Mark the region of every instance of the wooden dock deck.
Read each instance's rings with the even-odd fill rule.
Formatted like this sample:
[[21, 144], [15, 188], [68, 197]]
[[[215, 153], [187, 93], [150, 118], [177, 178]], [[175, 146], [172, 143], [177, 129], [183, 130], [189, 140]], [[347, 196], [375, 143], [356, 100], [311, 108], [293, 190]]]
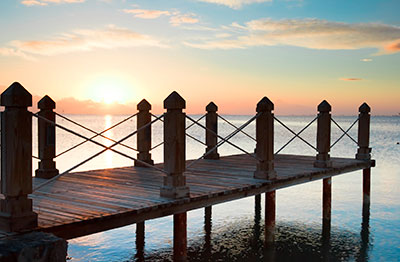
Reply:
[[[332, 158], [333, 168], [315, 168], [313, 164], [315, 160], [315, 156], [276, 155], [275, 168], [277, 172], [277, 180], [263, 180], [253, 178], [256, 167], [256, 160], [246, 155], [223, 156], [220, 160], [201, 160], [189, 171], [185, 172], [187, 183], [190, 187], [190, 197], [177, 200], [161, 197], [159, 191], [162, 184], [163, 174], [153, 169], [141, 167], [127, 167], [87, 171], [68, 174], [47, 185], [31, 195], [34, 202], [34, 211], [38, 214], [40, 230], [53, 233], [61, 237], [68, 239], [106, 230], [150, 219], [169, 215], [216, 204], [277, 189], [371, 167], [375, 162], [369, 161], [340, 158]], [[33, 182], [37, 185], [46, 180], [35, 178]], [[162, 164], [156, 165], [162, 169]]]

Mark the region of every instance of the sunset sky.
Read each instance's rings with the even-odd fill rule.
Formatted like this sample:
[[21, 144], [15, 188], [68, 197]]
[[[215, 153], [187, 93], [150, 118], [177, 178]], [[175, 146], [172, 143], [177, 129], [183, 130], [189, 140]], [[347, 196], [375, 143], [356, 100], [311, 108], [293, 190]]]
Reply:
[[155, 112], [161, 112], [162, 101], [175, 89], [187, 100], [187, 113], [202, 113], [207, 103], [213, 101], [219, 106], [220, 112], [232, 114], [253, 114], [258, 100], [267, 95], [275, 104], [275, 114], [315, 114], [317, 104], [325, 99], [331, 103], [334, 114], [355, 114], [359, 105], [364, 101], [370, 104], [373, 114], [395, 115], [400, 112], [400, 0], [394, 0], [209, 0], [47, 0], [1, 0], [0, 8], [0, 89], [3, 90], [15, 81], [20, 82], [37, 99], [47, 94], [57, 101], [58, 112], [68, 113], [127, 113], [136, 111], [136, 105], [143, 97], [154, 105]]

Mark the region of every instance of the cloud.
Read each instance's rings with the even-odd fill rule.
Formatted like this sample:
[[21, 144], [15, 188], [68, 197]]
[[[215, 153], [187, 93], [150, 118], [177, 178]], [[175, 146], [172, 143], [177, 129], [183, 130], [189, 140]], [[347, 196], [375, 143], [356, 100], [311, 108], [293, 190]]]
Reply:
[[135, 17], [146, 19], [154, 19], [159, 17], [163, 15], [170, 16], [170, 12], [168, 11], [154, 10], [136, 9], [124, 9], [123, 12], [126, 13], [130, 14], [134, 14], [134, 18]]
[[81, 3], [85, 1], [86, 0], [25, 0], [21, 1], [21, 4], [28, 6], [32, 6], [36, 5], [41, 6], [46, 6], [50, 3], [60, 4], [65, 3]]
[[347, 81], [360, 81], [364, 79], [360, 78], [341, 78], [338, 80]]
[[243, 25], [232, 23], [228, 28], [232, 31], [236, 31], [235, 36], [229, 39], [222, 40], [212, 39], [198, 43], [185, 43], [191, 46], [200, 48], [209, 49], [246, 48], [254, 46], [271, 46], [284, 45], [295, 46], [313, 49], [338, 50], [348, 50], [366, 48], [376, 48], [380, 50], [381, 54], [400, 51], [399, 45], [400, 41], [400, 27], [378, 23], [349, 23], [335, 22], [317, 19], [294, 19], [274, 20], [268, 19], [253, 20]]
[[197, 0], [203, 2], [212, 3], [220, 5], [224, 5], [234, 9], [239, 9], [244, 5], [246, 5], [256, 3], [270, 2], [273, 0]]
[[179, 26], [183, 24], [194, 24], [199, 22], [199, 19], [197, 19], [195, 14], [191, 13], [189, 13], [183, 14], [178, 11], [173, 11], [173, 12], [162, 10], [157, 10], [137, 9], [123, 9], [125, 10], [121, 10], [125, 13], [132, 14], [134, 15], [134, 17], [146, 19], [155, 19], [160, 17], [164, 15], [170, 17], [169, 21], [171, 25], [175, 26]]
[[27, 6], [32, 6], [37, 5], [42, 6], [46, 6], [47, 4], [43, 2], [41, 2], [34, 0], [25, 0], [20, 3]]
[[359, 61], [366, 62], [370, 62], [374, 60], [367, 58], [369, 59], [365, 58], [363, 59], [362, 59]]
[[10, 42], [8, 47], [0, 47], [0, 55], [7, 56], [13, 56], [28, 57], [34, 55], [54, 55], [80, 51], [90, 51], [97, 48], [110, 49], [120, 47], [143, 46], [149, 46], [166, 47], [166, 46], [150, 36], [137, 33], [125, 28], [120, 28], [113, 25], [110, 25], [105, 28], [96, 30], [90, 29], [82, 29], [76, 30], [71, 33], [62, 34], [54, 37], [48, 40], [35, 40], [25, 41], [15, 40]]
[[30, 56], [24, 53], [20, 50], [17, 50], [13, 48], [1, 47], [0, 48], [0, 56], [12, 56], [21, 57], [28, 60], [33, 60], [33, 57]]
[[179, 14], [179, 13], [172, 16], [171, 16], [170, 20], [170, 24], [171, 24], [174, 26], [178, 26], [182, 24], [194, 24], [199, 22], [199, 21], [196, 17], [195, 19], [195, 15], [190, 13], [191, 14]]
[[391, 53], [395, 52], [399, 52], [400, 50], [400, 40], [396, 41], [398, 42], [394, 42], [389, 44], [385, 47], [385, 50]]

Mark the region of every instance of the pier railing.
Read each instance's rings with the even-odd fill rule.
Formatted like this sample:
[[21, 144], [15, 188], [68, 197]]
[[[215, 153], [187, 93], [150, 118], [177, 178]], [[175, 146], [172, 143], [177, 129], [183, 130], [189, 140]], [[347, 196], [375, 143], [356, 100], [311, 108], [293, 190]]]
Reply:
[[[172, 92], [164, 101], [164, 113], [159, 116], [151, 114], [151, 104], [143, 99], [137, 106], [138, 112], [99, 133], [55, 111], [56, 103], [47, 95], [38, 102], [39, 113], [32, 113], [27, 110], [32, 104], [32, 96], [22, 85], [14, 82], [1, 96], [1, 104], [6, 109], [2, 112], [1, 133], [1, 155], [2, 161], [1, 188], [4, 199], [1, 199], [0, 230], [15, 231], [35, 228], [37, 224], [37, 214], [33, 212], [32, 203], [28, 195], [76, 169], [78, 167], [107, 151], [111, 151], [132, 160], [135, 166], [155, 169], [164, 175], [163, 185], [160, 189], [160, 196], [168, 198], [182, 198], [190, 196], [190, 189], [186, 182], [185, 171], [190, 170], [202, 159], [217, 161], [220, 157], [217, 149], [224, 144], [229, 144], [255, 160], [254, 179], [272, 180], [277, 178], [274, 163], [276, 155], [297, 138], [316, 151], [315, 168], [332, 168], [329, 152], [343, 137], [347, 136], [358, 145], [356, 158], [360, 160], [370, 160], [369, 140], [370, 108], [366, 103], [360, 106], [358, 118], [345, 130], [331, 116], [331, 106], [325, 99], [318, 107], [318, 115], [300, 131], [295, 132], [274, 115], [274, 104], [266, 97], [262, 98], [256, 106], [256, 113], [247, 121], [238, 127], [219, 114], [217, 105], [211, 102], [206, 106], [206, 114], [197, 119], [185, 114], [186, 101], [176, 92]], [[102, 147], [100, 151], [61, 173], [57, 170], [55, 159], [86, 143], [90, 142]], [[32, 186], [32, 138], [32, 116], [38, 119], [38, 153], [39, 167], [34, 176], [48, 180], [34, 188]], [[83, 141], [56, 155], [56, 127], [83, 139]], [[119, 140], [115, 140], [105, 135], [106, 132], [135, 117], [137, 121], [137, 129]], [[186, 136], [205, 146], [205, 152], [197, 159], [186, 163]], [[293, 135], [281, 148], [274, 152], [274, 123], [280, 124]], [[232, 138], [240, 133], [255, 142], [255, 152], [249, 152], [232, 142]], [[158, 121], [163, 121], [163, 142], [152, 146], [151, 126]], [[56, 123], [56, 116], [61, 118], [94, 134], [89, 137]], [[164, 147], [164, 168], [155, 167], [151, 151], [160, 146]], [[302, 137], [302, 133], [317, 121], [317, 131], [316, 146]], [[201, 141], [186, 131], [193, 126], [198, 126], [205, 130], [205, 141]], [[218, 132], [218, 120], [224, 121], [235, 130], [223, 137]], [[343, 133], [335, 142], [331, 144], [331, 123], [338, 127]], [[114, 149], [118, 144], [137, 153], [136, 157]], [[255, 138], [243, 130], [255, 121]], [[135, 135], [137, 136], [137, 148], [125, 144], [126, 140]], [[348, 134], [358, 121], [358, 140], [353, 138]], [[97, 136], [113, 142], [108, 146], [96, 141]], [[274, 192], [270, 192], [269, 199], [274, 202]], [[200, 123], [205, 117], [205, 125]], [[186, 127], [187, 120], [192, 123]]]

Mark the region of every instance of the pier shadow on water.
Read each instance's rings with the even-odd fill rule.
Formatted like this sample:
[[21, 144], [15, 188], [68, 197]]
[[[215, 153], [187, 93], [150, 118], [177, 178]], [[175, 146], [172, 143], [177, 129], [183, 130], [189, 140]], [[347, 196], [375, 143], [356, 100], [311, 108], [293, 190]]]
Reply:
[[[188, 261], [195, 261], [284, 261], [368, 261], [368, 254], [372, 246], [372, 242], [369, 230], [369, 206], [364, 206], [360, 233], [351, 232], [333, 226], [328, 234], [320, 224], [306, 224], [302, 223], [277, 221], [276, 230], [276, 242], [274, 247], [264, 248], [264, 221], [261, 216], [261, 205], [256, 196], [254, 220], [244, 219], [234, 224], [223, 226], [215, 230], [212, 229], [212, 222], [211, 209], [205, 209], [203, 235], [191, 242], [188, 247]], [[144, 241], [139, 241], [137, 247], [138, 253], [129, 261], [172, 261], [171, 249], [161, 249], [147, 254], [144, 250]]]

